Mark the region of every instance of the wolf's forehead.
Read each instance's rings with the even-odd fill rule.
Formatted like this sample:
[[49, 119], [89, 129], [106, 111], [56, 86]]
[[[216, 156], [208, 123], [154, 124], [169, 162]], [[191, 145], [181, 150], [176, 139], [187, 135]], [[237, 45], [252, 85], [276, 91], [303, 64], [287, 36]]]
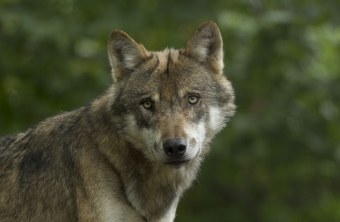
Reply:
[[204, 78], [205, 73], [201, 66], [199, 69], [200, 64], [199, 64], [186, 56], [181, 54], [179, 50], [173, 49], [167, 49], [160, 52], [153, 52], [154, 59], [157, 60], [155, 68], [153, 70], [153, 79], [157, 81], [160, 85], [160, 87], [179, 86], [183, 87], [184, 86], [189, 86], [197, 84], [201, 84], [200, 79]]
[[165, 50], [157, 52], [153, 52], [153, 55], [156, 60], [157, 58], [157, 67], [155, 71], [158, 73], [164, 73], [169, 72], [169, 66], [174, 64], [178, 64], [179, 54], [179, 50], [171, 49], [165, 49]]
[[198, 64], [185, 56], [180, 54], [179, 50], [171, 49], [166, 49], [159, 52], [152, 52], [153, 57], [141, 66], [137, 73], [132, 74], [131, 81], [129, 85], [130, 89], [134, 91], [138, 94], [142, 92], [146, 92], [143, 94], [159, 94], [164, 100], [164, 97], [169, 98], [176, 96], [182, 96], [189, 90], [204, 91], [210, 81], [210, 75], [203, 70]]

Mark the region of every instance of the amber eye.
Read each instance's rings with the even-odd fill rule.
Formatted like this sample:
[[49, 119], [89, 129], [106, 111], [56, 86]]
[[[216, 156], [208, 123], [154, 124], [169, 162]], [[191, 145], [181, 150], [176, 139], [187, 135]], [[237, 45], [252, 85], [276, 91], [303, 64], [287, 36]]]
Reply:
[[153, 103], [154, 102], [150, 99], [145, 99], [147, 100], [142, 101], [142, 103], [141, 103], [144, 108], [149, 110], [152, 109]]
[[188, 98], [188, 102], [193, 105], [197, 103], [199, 101], [199, 97], [196, 95], [189, 95]]

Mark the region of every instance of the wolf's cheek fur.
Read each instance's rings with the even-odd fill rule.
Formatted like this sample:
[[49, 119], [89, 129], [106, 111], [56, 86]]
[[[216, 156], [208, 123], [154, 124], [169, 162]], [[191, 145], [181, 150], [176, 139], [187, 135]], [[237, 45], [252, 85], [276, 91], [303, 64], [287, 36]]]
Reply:
[[125, 126], [126, 126], [124, 130], [123, 131], [124, 133], [124, 137], [137, 149], [141, 151], [142, 151], [147, 158], [150, 159], [154, 158], [150, 148], [156, 139], [156, 134], [153, 134], [146, 128], [141, 129], [138, 127], [136, 119], [133, 114], [128, 114], [124, 116]]
[[211, 139], [225, 126], [226, 122], [226, 118], [224, 113], [221, 108], [214, 106], [210, 107], [209, 106], [209, 111], [207, 125], [208, 129], [208, 134], [207, 136], [209, 140]]
[[205, 144], [204, 143], [206, 136], [206, 131], [205, 124], [202, 120], [201, 122], [188, 124], [187, 125], [184, 129], [186, 133], [188, 136], [188, 142], [189, 146], [186, 154], [185, 154], [188, 159], [192, 159], [198, 155], [199, 155], [202, 149]]

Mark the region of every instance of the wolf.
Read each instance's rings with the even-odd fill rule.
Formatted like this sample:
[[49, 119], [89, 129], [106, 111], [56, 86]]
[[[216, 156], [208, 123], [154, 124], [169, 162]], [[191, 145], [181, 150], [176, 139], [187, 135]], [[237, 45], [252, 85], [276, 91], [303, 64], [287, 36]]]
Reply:
[[92, 222], [96, 221], [167, 222], [174, 221], [179, 200], [185, 190], [189, 188], [196, 176], [202, 161], [208, 152], [211, 140], [226, 124], [235, 111], [233, 87], [223, 73], [223, 42], [218, 26], [213, 22], [206, 22], [200, 26], [184, 49], [166, 49], [162, 51], [149, 51], [142, 45], [137, 43], [127, 34], [120, 30], [114, 30], [110, 36], [108, 44], [108, 54], [112, 72], [113, 83], [111, 87], [100, 97], [84, 107], [49, 118], [23, 133], [4, 137], [0, 141], [0, 221], [71, 221]]

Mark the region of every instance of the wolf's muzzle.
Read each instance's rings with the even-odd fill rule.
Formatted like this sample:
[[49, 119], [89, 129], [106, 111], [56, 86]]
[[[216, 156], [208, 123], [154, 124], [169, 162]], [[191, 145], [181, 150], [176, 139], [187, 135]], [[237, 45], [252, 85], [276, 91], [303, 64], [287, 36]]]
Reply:
[[185, 154], [187, 145], [185, 140], [181, 138], [174, 138], [170, 139], [167, 139], [163, 144], [163, 149], [167, 156], [174, 160], [180, 159], [184, 154]]

